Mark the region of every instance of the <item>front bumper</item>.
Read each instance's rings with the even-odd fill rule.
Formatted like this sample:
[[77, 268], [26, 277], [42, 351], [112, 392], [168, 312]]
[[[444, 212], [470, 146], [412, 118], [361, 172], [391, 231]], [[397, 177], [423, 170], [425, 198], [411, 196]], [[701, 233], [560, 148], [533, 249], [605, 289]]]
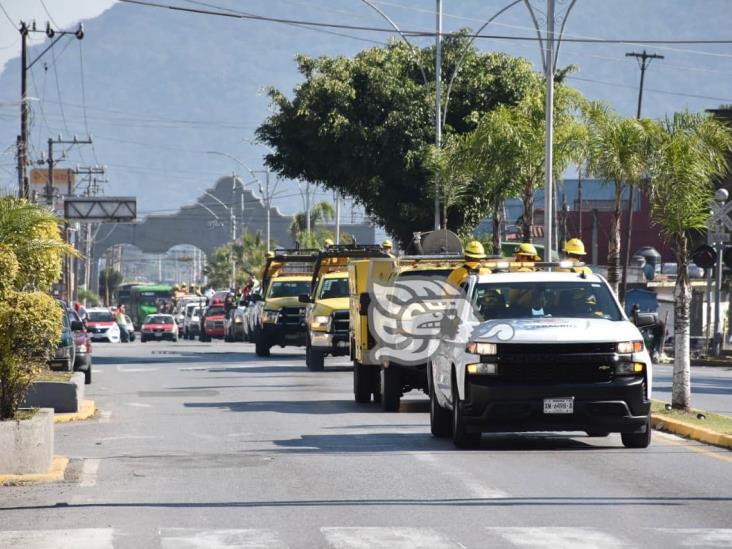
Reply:
[[312, 331], [310, 333], [310, 343], [312, 348], [325, 353], [335, 356], [343, 356], [349, 354], [349, 337], [348, 333], [331, 333]]
[[304, 346], [306, 343], [306, 329], [303, 323], [297, 325], [291, 324], [267, 323], [262, 323], [262, 334], [269, 344], [283, 346]]
[[171, 332], [142, 332], [140, 337], [146, 340], [173, 340], [177, 337], [177, 333]]
[[[467, 430], [473, 432], [571, 431], [601, 431], [626, 433], [645, 432], [651, 405], [646, 395], [646, 385], [643, 377], [617, 377], [611, 381], [599, 383], [555, 383], [529, 384], [513, 383], [492, 379], [487, 376], [467, 375], [464, 411]], [[574, 398], [574, 414], [544, 414], [542, 401], [547, 398]]]

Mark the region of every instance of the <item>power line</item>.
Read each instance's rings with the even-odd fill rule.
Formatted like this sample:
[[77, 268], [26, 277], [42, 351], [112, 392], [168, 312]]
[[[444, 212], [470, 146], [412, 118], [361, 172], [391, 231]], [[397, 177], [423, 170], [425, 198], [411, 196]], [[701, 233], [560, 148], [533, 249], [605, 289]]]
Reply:
[[58, 25], [49, 11], [44, 1], [45, 0], [40, 0], [40, 2], [46, 14], [49, 18], [51, 22], [55, 27], [60, 28], [60, 26]]
[[[272, 17], [238, 12], [227, 12], [197, 9], [140, 0], [118, 0], [124, 3], [203, 15], [217, 16], [222, 17], [313, 27], [330, 28], [394, 34], [398, 31], [391, 28], [330, 23], [323, 22]], [[604, 38], [569, 38], [562, 38], [562, 42], [610, 44], [684, 44], [688, 45], [699, 44], [732, 44], [732, 39], [665, 39], [621, 38], [614, 39]], [[537, 42], [540, 38], [533, 36], [520, 36], [477, 34], [464, 34], [469, 38], [481, 38], [505, 40]], [[401, 30], [404, 35], [416, 37], [434, 37], [438, 34], [432, 31]], [[454, 33], [440, 33], [441, 36], [449, 37]]]
[[16, 29], [16, 24], [12, 19], [6, 10], [4, 6], [0, 2], [0, 9], [4, 14], [7, 19], [14, 29]]
[[[645, 91], [666, 95], [685, 97], [690, 98], [732, 103], [732, 99], [701, 95], [684, 93], [682, 92], [672, 92], [651, 88], [645, 88]], [[604, 85], [614, 87], [627, 88], [636, 90], [638, 86], [606, 81], [586, 78], [569, 75], [565, 77], [569, 80], [573, 80]]]

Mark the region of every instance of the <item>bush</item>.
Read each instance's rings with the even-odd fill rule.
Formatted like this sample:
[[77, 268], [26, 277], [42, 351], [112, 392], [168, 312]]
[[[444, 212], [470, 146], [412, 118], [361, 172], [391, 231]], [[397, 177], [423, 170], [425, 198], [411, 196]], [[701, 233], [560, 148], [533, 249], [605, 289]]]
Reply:
[[41, 292], [10, 292], [5, 299], [0, 300], [0, 420], [12, 418], [23, 400], [31, 384], [45, 366], [56, 346], [61, 334], [62, 318], [62, 310], [53, 298]]
[[96, 307], [100, 305], [100, 299], [98, 295], [90, 290], [84, 289], [79, 289], [77, 292], [77, 301], [85, 302], [85, 306]]
[[4, 299], [7, 294], [13, 290], [17, 276], [19, 267], [17, 259], [14, 252], [9, 246], [0, 243], [0, 300]]

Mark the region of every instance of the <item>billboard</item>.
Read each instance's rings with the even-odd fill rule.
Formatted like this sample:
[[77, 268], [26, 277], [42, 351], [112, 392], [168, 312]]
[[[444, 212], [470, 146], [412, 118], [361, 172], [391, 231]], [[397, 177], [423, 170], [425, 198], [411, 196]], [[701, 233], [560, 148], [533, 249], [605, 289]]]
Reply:
[[63, 205], [64, 218], [69, 221], [86, 222], [133, 222], [136, 218], [136, 197], [113, 197], [101, 196], [99, 197], [65, 197]]

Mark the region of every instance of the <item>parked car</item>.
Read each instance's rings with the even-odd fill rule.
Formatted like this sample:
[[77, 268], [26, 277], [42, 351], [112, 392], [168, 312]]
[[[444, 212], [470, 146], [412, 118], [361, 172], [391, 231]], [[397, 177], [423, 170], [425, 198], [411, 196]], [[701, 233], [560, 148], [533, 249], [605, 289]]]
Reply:
[[214, 305], [207, 307], [201, 319], [201, 328], [199, 336], [199, 340], [203, 342], [211, 341], [212, 338], [216, 338], [220, 339], [224, 338], [224, 322], [225, 312], [223, 304], [219, 305]]
[[224, 324], [225, 335], [224, 338], [226, 342], [244, 341], [244, 324], [246, 312], [246, 307], [239, 307], [229, 310], [225, 319]]
[[112, 343], [119, 343], [121, 340], [121, 334], [114, 315], [107, 308], [92, 308], [87, 310], [88, 315], [87, 322], [87, 329], [90, 336], [93, 341], [106, 341]]
[[61, 336], [53, 355], [49, 360], [49, 368], [53, 370], [73, 371], [75, 359], [75, 350], [74, 339], [67, 307], [63, 301], [57, 300], [58, 305], [62, 308], [62, 327]]
[[70, 325], [73, 336], [75, 351], [75, 357], [73, 369], [76, 371], [83, 371], [85, 378], [85, 384], [91, 384], [92, 378], [92, 341], [78, 313], [74, 309], [69, 309], [68, 313], [70, 320]]
[[184, 338], [191, 340], [195, 339], [200, 333], [201, 314], [203, 309], [200, 305], [192, 305], [186, 309], [186, 316], [184, 322]]
[[178, 327], [173, 316], [168, 314], [155, 314], [153, 315], [148, 315], [143, 321], [141, 328], [141, 342], [144, 343], [150, 340], [170, 340], [176, 342], [178, 341]]

